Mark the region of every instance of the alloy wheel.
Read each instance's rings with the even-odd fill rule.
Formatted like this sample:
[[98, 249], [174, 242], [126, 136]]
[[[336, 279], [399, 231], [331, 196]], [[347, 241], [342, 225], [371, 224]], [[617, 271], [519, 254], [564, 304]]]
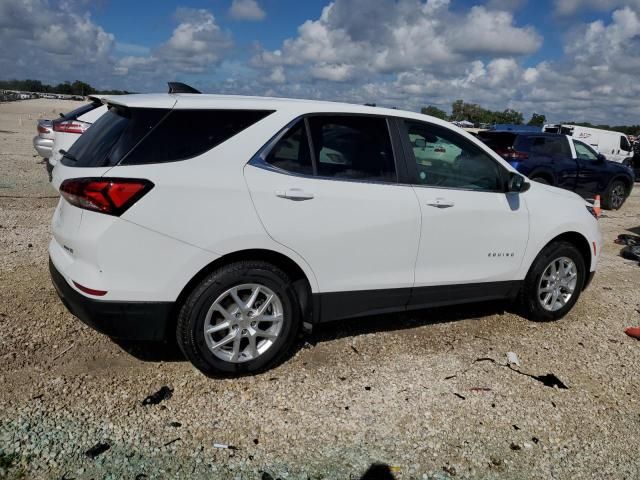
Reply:
[[573, 260], [567, 257], [561, 257], [552, 261], [545, 269], [540, 279], [538, 287], [538, 300], [543, 308], [548, 311], [556, 311], [561, 309], [569, 302], [575, 291], [577, 284], [578, 274], [576, 265]]
[[204, 323], [204, 336], [207, 347], [218, 359], [233, 363], [240, 363], [256, 359], [267, 351], [276, 341], [282, 329], [284, 315], [282, 301], [272, 290], [261, 284], [252, 283], [235, 286], [227, 290], [216, 299], [208, 310]]

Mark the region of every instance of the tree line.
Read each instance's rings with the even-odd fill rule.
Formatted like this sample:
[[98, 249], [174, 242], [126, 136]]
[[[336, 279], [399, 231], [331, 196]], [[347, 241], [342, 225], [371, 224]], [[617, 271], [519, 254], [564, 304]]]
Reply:
[[[448, 121], [459, 121], [466, 120], [476, 125], [483, 124], [513, 124], [520, 125], [524, 124], [524, 117], [522, 113], [512, 109], [507, 109], [503, 111], [493, 111], [473, 103], [467, 103], [462, 100], [457, 100], [452, 103], [451, 115], [436, 106], [430, 105], [422, 108], [421, 113], [433, 116]], [[640, 125], [622, 126], [612, 126], [604, 124], [596, 125], [586, 122], [565, 121], [560, 123], [617, 131], [630, 135], [636, 135], [640, 134]], [[533, 113], [531, 118], [526, 125], [541, 127], [547, 122], [545, 114]]]
[[88, 83], [77, 80], [73, 82], [66, 81], [55, 85], [51, 85], [45, 84], [38, 80], [29, 79], [23, 80], [0, 80], [0, 89], [7, 90], [11, 90], [57, 94], [85, 96], [92, 94], [105, 94], [116, 95], [132, 93], [127, 91], [117, 90], [100, 90], [95, 88]]

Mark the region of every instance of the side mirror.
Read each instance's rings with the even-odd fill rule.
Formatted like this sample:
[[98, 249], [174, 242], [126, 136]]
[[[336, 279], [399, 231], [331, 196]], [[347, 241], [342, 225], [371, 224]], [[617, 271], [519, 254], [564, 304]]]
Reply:
[[426, 146], [426, 140], [422, 138], [416, 138], [413, 143], [415, 148], [425, 148]]
[[508, 184], [508, 192], [523, 193], [527, 191], [530, 187], [530, 183], [527, 182], [524, 176], [513, 172], [511, 172], [509, 177]]
[[602, 154], [597, 154], [597, 158], [598, 162], [603, 163], [606, 161], [606, 156]]

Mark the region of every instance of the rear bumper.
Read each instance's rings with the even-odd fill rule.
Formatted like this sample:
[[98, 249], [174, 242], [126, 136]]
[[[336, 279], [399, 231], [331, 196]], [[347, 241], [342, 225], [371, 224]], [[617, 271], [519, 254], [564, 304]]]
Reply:
[[53, 143], [53, 139], [46, 139], [36, 135], [33, 139], [33, 145], [38, 154], [39, 155], [44, 158], [50, 158], [52, 155]]
[[171, 314], [173, 307], [173, 302], [138, 302], [100, 301], [89, 298], [81, 294], [71, 287], [63, 276], [49, 259], [49, 266], [52, 282], [61, 300], [68, 310], [85, 324], [99, 332], [114, 338], [130, 340], [147, 341], [163, 340], [168, 338]]

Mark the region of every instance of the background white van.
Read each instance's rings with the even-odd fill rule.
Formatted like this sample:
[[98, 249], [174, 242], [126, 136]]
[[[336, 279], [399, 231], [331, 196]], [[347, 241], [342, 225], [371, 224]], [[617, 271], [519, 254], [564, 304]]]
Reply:
[[558, 133], [572, 136], [577, 139], [590, 145], [609, 160], [624, 164], [629, 166], [633, 166], [633, 152], [631, 144], [628, 138], [624, 133], [613, 131], [592, 128], [574, 125], [570, 125], [548, 124], [543, 127], [543, 132]]

